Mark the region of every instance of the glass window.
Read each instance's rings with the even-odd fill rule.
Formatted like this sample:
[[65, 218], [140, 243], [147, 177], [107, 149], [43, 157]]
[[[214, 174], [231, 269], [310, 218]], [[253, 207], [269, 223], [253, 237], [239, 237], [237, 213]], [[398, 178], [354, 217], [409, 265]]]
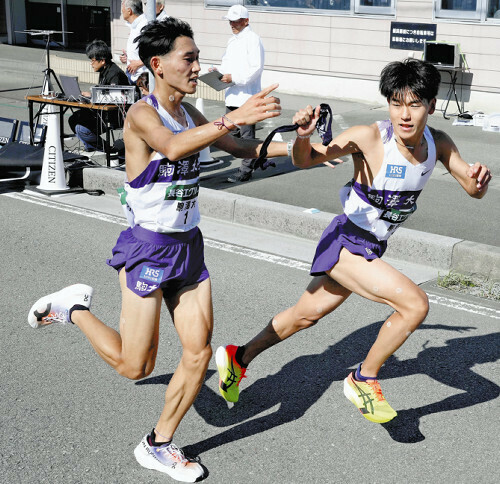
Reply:
[[350, 10], [351, 6], [351, 0], [245, 0], [243, 4], [250, 6], [273, 7], [291, 9], [302, 9], [337, 10]]
[[500, 20], [500, 0], [489, 0], [487, 16], [488, 18], [492, 18]]
[[436, 0], [436, 18], [455, 18], [464, 19], [479, 20], [481, 16], [481, 0]]
[[355, 0], [355, 13], [379, 14], [386, 15], [395, 15], [395, 0]]
[[[358, 14], [396, 16], [396, 0], [205, 0], [205, 6], [212, 7], [227, 7], [236, 4], [241, 4], [261, 11], [270, 10], [304, 13], [315, 11], [319, 14], [323, 13]], [[500, 22], [500, 0], [433, 0], [435, 19], [479, 20], [480, 21], [491, 20]], [[92, 1], [90, 0], [78, 0], [82, 1]]]
[[357, 13], [395, 15], [395, 0], [242, 0], [205, 0], [205, 6], [226, 6], [240, 3], [250, 7], [259, 7], [264, 8], [306, 12], [313, 9], [320, 11], [335, 11], [350, 12], [354, 10]]
[[441, 0], [441, 8], [446, 9], [452, 10], [475, 11], [477, 6], [477, 0]]

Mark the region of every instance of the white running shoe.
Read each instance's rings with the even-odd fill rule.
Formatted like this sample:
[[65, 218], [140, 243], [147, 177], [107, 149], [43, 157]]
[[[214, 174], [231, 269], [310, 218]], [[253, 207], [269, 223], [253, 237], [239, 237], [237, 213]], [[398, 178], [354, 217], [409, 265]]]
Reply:
[[204, 477], [205, 472], [202, 466], [198, 463], [185, 457], [184, 452], [171, 442], [160, 446], [151, 446], [148, 441], [148, 433], [135, 449], [134, 454], [137, 461], [140, 465], [148, 469], [156, 470], [167, 474], [174, 479], [183, 482], [196, 482], [200, 480]]
[[28, 315], [28, 322], [33, 328], [37, 328], [54, 323], [65, 324], [72, 324], [69, 314], [71, 308], [76, 305], [81, 305], [90, 309], [91, 302], [93, 291], [92, 287], [82, 284], [77, 284], [66, 287], [59, 291], [41, 298], [32, 306]]

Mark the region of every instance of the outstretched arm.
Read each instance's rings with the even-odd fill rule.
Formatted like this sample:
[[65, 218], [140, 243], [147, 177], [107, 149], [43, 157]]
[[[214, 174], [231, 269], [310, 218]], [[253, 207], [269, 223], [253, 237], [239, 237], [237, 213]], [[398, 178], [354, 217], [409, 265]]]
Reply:
[[244, 105], [230, 113], [225, 119], [221, 117], [209, 123], [204, 116], [192, 107], [187, 108], [197, 127], [188, 130], [175, 135], [167, 128], [163, 126], [155, 110], [145, 103], [138, 103], [131, 108], [127, 117], [127, 125], [131, 128], [135, 135], [144, 141], [153, 151], [157, 151], [163, 154], [173, 162], [199, 152], [224, 137], [238, 125], [254, 124], [260, 121], [280, 115], [281, 109], [278, 98], [272, 96], [266, 97], [279, 85], [275, 84], [251, 97]]
[[492, 177], [490, 170], [487, 166], [478, 162], [470, 165], [463, 160], [456, 145], [448, 135], [442, 131], [434, 130], [433, 135], [437, 146], [438, 158], [450, 173], [460, 184], [469, 195], [474, 198], [480, 199], [486, 194], [489, 182]]
[[328, 146], [324, 146], [318, 143], [310, 144], [310, 138], [314, 131], [319, 118], [320, 106], [317, 106], [314, 110], [310, 105], [303, 109], [299, 110], [295, 115], [292, 122], [299, 125], [297, 132], [297, 137], [294, 144], [292, 160], [294, 165], [302, 168], [306, 168], [330, 161], [335, 160], [337, 164], [343, 160], [336, 160], [345, 155], [361, 152], [372, 143], [376, 142], [376, 137], [373, 128], [369, 126], [356, 126], [348, 129], [341, 133], [330, 142]]

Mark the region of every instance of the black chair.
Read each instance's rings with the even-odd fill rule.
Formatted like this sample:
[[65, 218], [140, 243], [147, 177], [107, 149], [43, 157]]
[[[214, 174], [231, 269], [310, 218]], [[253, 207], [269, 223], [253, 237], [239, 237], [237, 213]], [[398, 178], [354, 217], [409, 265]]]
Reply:
[[[21, 144], [30, 144], [30, 126], [28, 121], [22, 121], [19, 125], [16, 141]], [[42, 124], [37, 124], [35, 127], [33, 146], [43, 146], [45, 141], [47, 126]]]
[[26, 180], [31, 177], [35, 176], [41, 172], [43, 163], [44, 154], [44, 150], [43, 146], [33, 146], [29, 144], [22, 144], [15, 142], [11, 142], [0, 148], [0, 182], [9, 182], [22, 180]]
[[0, 145], [4, 145], [12, 141], [14, 141], [18, 124], [20, 122], [16, 119], [0, 117]]

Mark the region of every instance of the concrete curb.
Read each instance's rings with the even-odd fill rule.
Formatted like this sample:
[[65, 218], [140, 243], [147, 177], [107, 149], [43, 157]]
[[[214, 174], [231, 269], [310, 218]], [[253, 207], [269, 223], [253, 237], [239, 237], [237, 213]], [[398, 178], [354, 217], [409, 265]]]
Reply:
[[[201, 187], [200, 192], [200, 211], [202, 216], [218, 219], [228, 222], [264, 229], [279, 233], [288, 234], [311, 240], [317, 240], [336, 214], [323, 212], [311, 214], [303, 208]], [[390, 239], [386, 255], [390, 258], [429, 266], [445, 272], [452, 270], [462, 273], [481, 276], [493, 281], [500, 280], [500, 248], [450, 237], [427, 233], [410, 229], [400, 228]], [[85, 188], [89, 190], [99, 189], [110, 195], [117, 195], [116, 189], [122, 186], [125, 178], [125, 172], [103, 168], [84, 168], [83, 173], [83, 183]]]

